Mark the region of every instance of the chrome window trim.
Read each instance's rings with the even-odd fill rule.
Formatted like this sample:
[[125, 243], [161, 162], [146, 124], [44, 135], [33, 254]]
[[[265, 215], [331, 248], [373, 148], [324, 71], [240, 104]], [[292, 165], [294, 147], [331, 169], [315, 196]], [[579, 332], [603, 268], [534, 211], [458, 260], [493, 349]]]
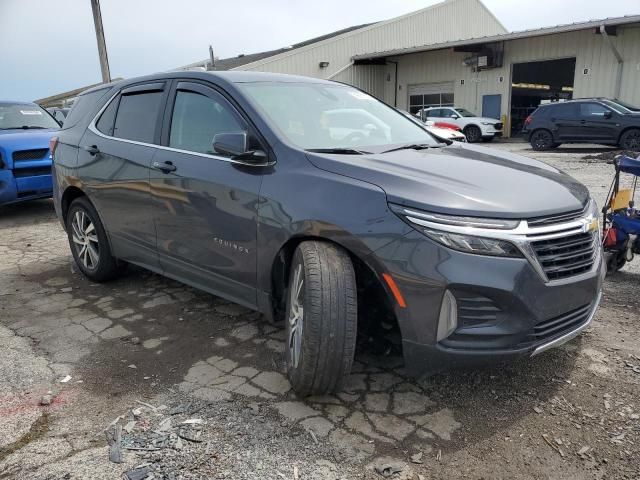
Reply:
[[549, 280], [541, 264], [533, 247], [532, 242], [555, 239], [583, 233], [588, 233], [594, 220], [599, 219], [594, 212], [587, 211], [583, 217], [572, 221], [538, 227], [529, 227], [527, 220], [520, 220], [515, 228], [510, 229], [487, 228], [468, 226], [461, 226], [431, 221], [426, 218], [433, 218], [430, 214], [402, 207], [401, 211], [408, 221], [418, 226], [440, 231], [507, 241], [515, 245], [546, 284], [553, 285], [571, 283], [591, 276], [600, 266], [602, 255], [602, 251], [599, 239], [599, 230], [592, 231], [592, 235], [594, 248], [593, 265], [589, 271], [558, 280]]
[[126, 139], [107, 135], [99, 131], [96, 126], [96, 123], [98, 119], [104, 111], [110, 104], [122, 91], [120, 89], [113, 95], [109, 99], [93, 118], [88, 127], [89, 130], [96, 135], [109, 140], [122, 142], [141, 146], [150, 147], [172, 152], [188, 154], [211, 159], [223, 161], [234, 164], [239, 164], [244, 166], [259, 167], [272, 166], [277, 162], [273, 161], [258, 164], [254, 163], [235, 160], [225, 157], [191, 151], [160, 145]]

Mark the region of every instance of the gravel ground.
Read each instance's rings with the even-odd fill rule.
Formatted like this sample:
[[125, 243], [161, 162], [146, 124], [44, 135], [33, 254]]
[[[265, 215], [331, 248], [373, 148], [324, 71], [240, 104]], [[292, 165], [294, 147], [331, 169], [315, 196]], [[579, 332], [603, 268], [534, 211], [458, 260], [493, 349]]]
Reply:
[[[122, 279], [103, 285], [90, 284], [74, 269], [66, 240], [48, 200], [0, 210], [0, 479], [166, 479], [378, 479], [503, 478], [526, 479], [640, 478], [640, 348], [637, 286], [640, 272], [634, 262], [606, 281], [604, 299], [592, 327], [576, 340], [532, 360], [487, 369], [449, 372], [419, 382], [407, 377], [397, 352], [382, 357], [360, 350], [351, 378], [342, 394], [303, 400], [296, 398], [282, 372], [283, 331], [263, 322], [254, 312], [133, 267]], [[612, 176], [611, 150], [579, 145], [546, 153], [532, 152], [525, 143], [500, 143], [491, 146], [539, 158], [566, 171], [587, 185], [602, 205]]]

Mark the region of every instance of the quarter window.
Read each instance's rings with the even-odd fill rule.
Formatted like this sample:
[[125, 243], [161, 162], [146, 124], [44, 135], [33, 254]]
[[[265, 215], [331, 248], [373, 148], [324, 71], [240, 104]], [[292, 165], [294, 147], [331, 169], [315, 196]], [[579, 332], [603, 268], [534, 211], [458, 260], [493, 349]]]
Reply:
[[96, 124], [96, 128], [101, 132], [109, 136], [113, 136], [114, 130], [114, 124], [116, 113], [118, 107], [118, 103], [119, 97], [112, 100], [105, 110], [104, 110]]
[[155, 131], [163, 93], [160, 91], [145, 91], [147, 92], [134, 93], [126, 95], [122, 95], [117, 112], [113, 133], [114, 137], [132, 140], [147, 143], [154, 143]]
[[216, 134], [221, 133], [241, 132], [246, 130], [235, 114], [232, 107], [221, 95], [212, 92], [210, 97], [193, 92], [179, 90], [176, 95], [171, 124], [169, 146], [173, 148], [201, 153], [220, 155], [213, 151], [213, 139]]

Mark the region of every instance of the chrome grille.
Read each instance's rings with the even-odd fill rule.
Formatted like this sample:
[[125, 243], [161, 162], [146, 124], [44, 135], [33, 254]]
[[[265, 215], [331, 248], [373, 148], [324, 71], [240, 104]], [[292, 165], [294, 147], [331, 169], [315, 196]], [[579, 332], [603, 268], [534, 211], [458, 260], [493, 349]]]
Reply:
[[586, 214], [586, 209], [576, 210], [559, 214], [533, 218], [527, 221], [529, 227], [534, 227], [546, 225], [550, 225], [559, 223], [568, 222], [581, 218]]
[[590, 232], [569, 235], [556, 238], [534, 241], [530, 242], [532, 247], [544, 272], [549, 280], [558, 280], [562, 279], [590, 271], [593, 266], [596, 252], [594, 234]]

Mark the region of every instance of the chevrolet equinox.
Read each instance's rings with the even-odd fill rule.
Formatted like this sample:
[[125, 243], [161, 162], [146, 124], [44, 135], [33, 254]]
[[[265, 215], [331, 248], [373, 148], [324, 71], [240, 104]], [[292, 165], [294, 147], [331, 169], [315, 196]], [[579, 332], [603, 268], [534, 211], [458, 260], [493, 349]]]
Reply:
[[401, 113], [354, 87], [317, 79], [252, 72], [174, 72], [128, 80], [91, 89], [81, 95], [52, 146], [54, 153], [54, 200], [77, 266], [89, 280], [100, 282], [114, 278], [126, 262], [137, 265], [261, 312], [268, 319], [286, 324], [286, 368], [293, 387], [301, 396], [335, 391], [352, 367], [357, 333], [385, 332], [391, 319], [399, 330], [406, 369], [418, 375], [450, 367], [535, 355], [570, 340], [589, 325], [599, 302], [603, 273], [597, 208], [585, 187], [566, 174], [536, 160], [462, 143], [441, 144]]

